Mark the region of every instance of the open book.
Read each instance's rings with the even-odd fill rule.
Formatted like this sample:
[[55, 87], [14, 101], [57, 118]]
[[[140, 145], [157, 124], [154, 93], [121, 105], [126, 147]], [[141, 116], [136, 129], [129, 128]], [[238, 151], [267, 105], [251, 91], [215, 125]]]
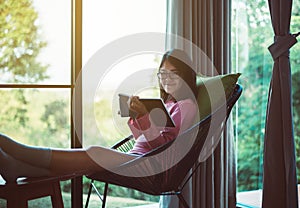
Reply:
[[[156, 126], [165, 127], [175, 127], [175, 124], [172, 118], [167, 110], [165, 105], [162, 99], [160, 98], [140, 98], [139, 100], [144, 104], [146, 108], [150, 115], [151, 119], [154, 123]], [[125, 94], [119, 94], [119, 99], [120, 113], [121, 117], [130, 117], [134, 118], [136, 117], [135, 113], [129, 110], [129, 108], [128, 104], [130, 96], [129, 96]]]

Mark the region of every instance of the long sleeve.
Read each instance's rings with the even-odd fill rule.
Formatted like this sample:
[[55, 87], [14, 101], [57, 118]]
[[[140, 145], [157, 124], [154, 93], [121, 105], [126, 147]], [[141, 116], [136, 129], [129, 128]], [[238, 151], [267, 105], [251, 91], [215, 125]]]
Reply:
[[178, 134], [186, 129], [192, 125], [195, 119], [195, 116], [197, 112], [197, 106], [192, 100], [188, 99], [176, 102], [167, 102], [166, 107], [175, 123], [175, 127], [158, 127], [151, 121], [151, 117], [147, 114], [137, 119], [129, 119], [128, 125], [136, 139], [136, 143], [134, 147], [130, 152], [133, 153], [143, 154], [163, 144], [176, 138]]

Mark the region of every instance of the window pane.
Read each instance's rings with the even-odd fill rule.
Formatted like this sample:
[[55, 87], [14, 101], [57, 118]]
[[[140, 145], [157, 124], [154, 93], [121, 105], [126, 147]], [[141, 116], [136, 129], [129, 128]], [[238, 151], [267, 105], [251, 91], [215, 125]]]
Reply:
[[[95, 66], [95, 73], [108, 72], [98, 80], [98, 85], [89, 91], [83, 91], [83, 108], [84, 114], [83, 118], [84, 146], [92, 144], [97, 145], [101, 145], [109, 147], [115, 142], [130, 134], [127, 124], [127, 118], [122, 118], [117, 114], [118, 108], [118, 92], [133, 94], [133, 92], [142, 96], [158, 96], [157, 89], [150, 88], [138, 88], [136, 84], [139, 79], [129, 81], [140, 73], [146, 72], [144, 74], [146, 78], [144, 85], [149, 86], [156, 80], [156, 71], [161, 57], [160, 54], [150, 53], [146, 54], [126, 54], [127, 56], [115, 61], [110, 68], [102, 65], [100, 59], [98, 64], [93, 62]], [[83, 68], [88, 61], [98, 51], [108, 44], [126, 36], [144, 32], [150, 32], [165, 33], [166, 27], [166, 0], [133, 0], [129, 1], [119, 0], [90, 0], [88, 1], [83, 1]], [[136, 198], [148, 201], [157, 201], [158, 197], [143, 194], [120, 187], [113, 187], [111, 194], [124, 197], [124, 193], [131, 193], [126, 198]], [[89, 85], [89, 79], [83, 74], [83, 86]], [[127, 47], [121, 46], [119, 50], [126, 51]], [[135, 42], [128, 43], [128, 47], [134, 46]], [[103, 59], [109, 59], [110, 57], [107, 53]], [[165, 46], [164, 40], [161, 42], [162, 48]], [[85, 100], [90, 96], [93, 100]], [[127, 85], [121, 85], [127, 82]], [[141, 203], [146, 204], [143, 200]]]
[[[158, 81], [156, 74], [160, 62], [161, 56], [155, 56], [155, 60], [153, 54], [141, 54], [128, 58], [117, 64], [111, 69], [99, 83], [93, 100], [94, 102], [92, 106], [85, 102], [84, 103], [85, 114], [83, 123], [85, 131], [84, 140], [84, 146], [95, 144], [106, 146], [111, 146], [122, 138], [123, 138], [131, 134], [127, 124], [128, 118], [121, 117], [118, 113], [119, 109], [119, 93], [130, 95], [137, 95], [144, 98], [155, 97], [159, 97]], [[93, 110], [89, 109], [93, 106]]]
[[1, 28], [0, 31], [0, 83], [41, 83], [70, 84], [70, 62], [71, 26], [71, 1], [48, 0], [44, 1], [34, 0], [21, 0], [19, 1], [7, 0], [1, 5], [2, 9], [0, 15]]
[[[240, 81], [244, 88], [243, 96], [241, 96], [237, 112], [236, 126], [237, 130], [237, 149], [238, 175], [237, 188], [239, 193], [237, 198], [239, 203], [260, 207], [261, 203], [261, 195], [263, 171], [263, 157], [265, 120], [269, 86], [272, 73], [273, 61], [267, 47], [273, 43], [273, 32], [268, 5], [266, 1], [261, 0], [257, 1], [241, 1], [233, 0], [232, 20], [233, 66], [234, 70], [242, 73], [242, 77]], [[293, 113], [294, 119], [294, 132], [296, 148], [296, 158], [298, 171], [300, 167], [299, 159], [300, 127], [299, 119], [300, 115], [299, 78], [300, 74], [299, 55], [299, 45], [295, 45], [291, 50], [290, 56], [292, 72]], [[300, 25], [300, 4], [295, 2], [293, 6], [293, 12], [291, 20], [291, 33], [297, 32]], [[300, 174], [297, 170], [298, 178], [298, 183], [300, 180]]]
[[[95, 95], [83, 94], [84, 112], [84, 140], [85, 145], [92, 144], [97, 144], [109, 146], [122, 137], [127, 136], [130, 132], [127, 126], [126, 119], [121, 118], [117, 115], [118, 107], [118, 93], [138, 94], [149, 97], [149, 93], [158, 97], [158, 89], [148, 88], [146, 93], [145, 86], [138, 89], [136, 80], [131, 80], [131, 78], [142, 72], [146, 71], [148, 78], [143, 84], [146, 86], [153, 86], [153, 80], [157, 85], [156, 78], [156, 71], [158, 67], [161, 55], [152, 53], [134, 55], [130, 54], [121, 60], [117, 60], [116, 63], [111, 63], [111, 68], [104, 69], [103, 66], [97, 66], [98, 70], [102, 70], [106, 71], [105, 75], [99, 81]], [[91, 0], [93, 1], [83, 1], [83, 63], [87, 63], [92, 56], [100, 49], [102, 49], [105, 45], [117, 40], [126, 36], [144, 32], [151, 32], [164, 33], [166, 26], [166, 2], [161, 0], [150, 0], [142, 1], [138, 0], [128, 1], [119, 0], [103, 1]], [[94, 97], [91, 103], [84, 99], [88, 96]], [[90, 80], [84, 76], [83, 85]], [[127, 82], [127, 85], [120, 89], [121, 84]], [[129, 79], [133, 83], [128, 83]]]
[[[294, 45], [290, 51], [290, 57], [292, 77], [292, 83], [293, 113], [294, 135], [296, 151], [296, 159], [297, 173], [298, 189], [298, 193], [300, 197], [300, 141], [300, 78], [300, 61], [299, 57], [300, 45], [299, 43], [295, 45]], [[291, 28], [290, 26], [291, 33], [294, 33], [299, 32], [300, 24], [300, 2], [298, 1], [294, 1], [293, 4], [292, 14], [291, 21]], [[300, 206], [300, 198], [298, 198], [299, 208]], [[300, 41], [300, 40], [298, 36], [298, 41]]]
[[[242, 76], [240, 82], [244, 88], [243, 94], [239, 101], [236, 124], [237, 138], [237, 192], [238, 190], [237, 202], [260, 207], [261, 195], [259, 190], [262, 188], [262, 169], [263, 159], [264, 137], [265, 120], [269, 86], [273, 62], [271, 55], [267, 49], [273, 40], [273, 32], [270, 20], [269, 9], [266, 1], [239, 1], [233, 0], [232, 21], [233, 24], [232, 31], [233, 48], [232, 52], [233, 62], [233, 67], [237, 72], [241, 72]], [[247, 191], [256, 191], [254, 192], [245, 192]]]
[[43, 89], [4, 89], [0, 91], [0, 97], [7, 102], [0, 102], [0, 131], [13, 138], [23, 143], [31, 145], [66, 148], [70, 146], [70, 89], [64, 89], [63, 90], [57, 89], [53, 90]]
[[83, 1], [83, 64], [97, 51], [107, 44], [127, 35], [144, 32], [157, 32], [164, 33], [166, 30], [166, 0], [132, 0], [128, 1], [120, 0], [91, 0], [87, 1]]

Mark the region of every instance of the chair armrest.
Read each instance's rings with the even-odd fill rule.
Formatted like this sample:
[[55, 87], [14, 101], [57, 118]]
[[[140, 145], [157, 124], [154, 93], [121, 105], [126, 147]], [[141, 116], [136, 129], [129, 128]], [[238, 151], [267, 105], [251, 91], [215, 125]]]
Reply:
[[131, 135], [127, 137], [118, 142], [111, 147], [111, 149], [119, 150], [119, 151], [123, 152], [127, 152], [132, 149], [135, 142], [133, 135]]

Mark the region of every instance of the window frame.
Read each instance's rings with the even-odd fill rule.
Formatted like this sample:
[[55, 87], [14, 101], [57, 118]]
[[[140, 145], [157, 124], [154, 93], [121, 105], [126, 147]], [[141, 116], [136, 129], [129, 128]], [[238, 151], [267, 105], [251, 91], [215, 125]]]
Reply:
[[[82, 148], [82, 81], [80, 76], [82, 65], [82, 0], [72, 0], [71, 7], [72, 22], [71, 33], [71, 67], [71, 113], [70, 111], [71, 119], [71, 148]], [[83, 192], [82, 175], [72, 179], [71, 184], [71, 203], [74, 208], [78, 207], [82, 207], [83, 201]]]
[[[70, 131], [71, 139], [70, 144], [71, 148], [78, 148], [82, 147], [81, 143], [82, 139], [82, 103], [81, 76], [80, 76], [82, 64], [82, 0], [71, 0], [71, 54], [71, 68], [70, 66], [71, 74], [71, 84], [34, 84], [0, 83], [0, 89], [10, 88], [13, 89], [32, 89], [36, 88], [41, 89], [70, 89], [71, 96], [70, 109], [70, 122], [71, 126]], [[82, 183], [82, 176], [71, 179], [71, 189], [72, 207], [82, 207], [83, 200]]]

